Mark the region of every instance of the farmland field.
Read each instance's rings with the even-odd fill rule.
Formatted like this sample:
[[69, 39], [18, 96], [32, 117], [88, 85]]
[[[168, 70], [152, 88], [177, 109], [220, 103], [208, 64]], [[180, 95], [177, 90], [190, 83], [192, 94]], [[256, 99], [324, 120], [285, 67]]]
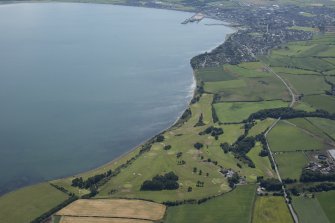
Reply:
[[213, 104], [216, 111], [216, 113], [219, 119], [222, 123], [231, 122], [240, 122], [248, 118], [250, 114], [251, 114], [260, 110], [265, 109], [273, 108], [286, 107], [288, 106], [288, 103], [280, 100], [274, 100], [276, 101], [272, 101], [250, 102], [226, 102]]
[[314, 222], [323, 223], [329, 223], [329, 221], [318, 201], [316, 198], [310, 198], [299, 196], [300, 197], [293, 196], [293, 206], [299, 217], [299, 220], [304, 223], [316, 223]]
[[308, 96], [303, 97], [303, 101], [309, 104], [316, 109], [322, 109], [332, 113], [335, 113], [335, 98], [330, 96], [324, 95], [312, 95]]
[[324, 119], [320, 118], [308, 118], [308, 120], [312, 122], [312, 123], [323, 131], [335, 140], [335, 121], [333, 120]]
[[256, 201], [253, 214], [253, 218], [252, 222], [255, 223], [288, 223], [293, 222], [293, 220], [283, 197], [275, 196], [258, 196], [256, 200]]
[[69, 205], [56, 213], [55, 215], [60, 216], [66, 216], [89, 217], [94, 217], [117, 218], [124, 218], [143, 219], [155, 221], [162, 219], [164, 215], [165, 211], [165, 206], [160, 204], [146, 201], [138, 200], [111, 199], [92, 199], [90, 200], [82, 199], [74, 202]]
[[41, 184], [23, 188], [0, 197], [0, 222], [20, 223], [25, 222], [29, 222], [43, 214], [64, 201], [69, 197], [66, 194], [58, 190], [53, 187], [48, 183], [43, 183]]
[[320, 204], [324, 211], [330, 222], [335, 222], [335, 201], [334, 203], [335, 197], [335, 191], [331, 191], [329, 192], [325, 192], [317, 193], [316, 196]]
[[238, 79], [234, 80], [221, 81], [213, 82], [205, 82], [205, 91], [208, 92], [213, 93], [217, 93], [227, 90], [225, 89], [236, 88], [242, 88], [246, 87], [246, 83], [244, 80], [240, 79]]
[[298, 94], [306, 94], [304, 95], [313, 94], [318, 94], [323, 93], [327, 90], [330, 90], [330, 86], [325, 82], [324, 77], [315, 75], [308, 78], [307, 79], [305, 75], [298, 75], [282, 74], [281, 76], [290, 83], [293, 88], [296, 92]]
[[218, 66], [220, 67], [208, 68], [203, 69], [200, 71], [196, 71], [195, 73], [197, 77], [201, 80], [205, 82], [209, 82], [224, 81], [236, 79], [232, 73], [228, 70], [227, 70], [225, 66]]
[[246, 222], [250, 222], [252, 209], [255, 193], [255, 185], [247, 185], [243, 186], [239, 186], [233, 191], [208, 201], [199, 205], [195, 204], [194, 205], [190, 204], [182, 205], [174, 207], [168, 207], [167, 214], [165, 223], [202, 223], [223, 222], [227, 223]]
[[313, 137], [297, 127], [291, 124], [289, 124], [281, 120], [271, 131], [268, 138], [270, 146], [273, 151], [291, 151], [304, 150], [319, 149], [323, 149], [324, 146], [320, 140], [320, 139]]
[[303, 167], [307, 166], [307, 162], [306, 155], [302, 152], [287, 152], [283, 153], [278, 153], [274, 155], [274, 157], [278, 166], [279, 171], [282, 178], [289, 178], [299, 180]]
[[[217, 82], [216, 86], [215, 93], [219, 93], [222, 102], [227, 101], [251, 101], [274, 100], [289, 100], [289, 95], [287, 90], [281, 81], [276, 78], [277, 77], [269, 76], [268, 77], [252, 78], [241, 78], [237, 80], [241, 81], [238, 83], [244, 83], [239, 86], [236, 84], [231, 85], [231, 87], [224, 87], [224, 85], [229, 85], [229, 83], [225, 83]], [[206, 83], [205, 84], [205, 91], [206, 89]]]
[[62, 217], [59, 223], [153, 223], [153, 221], [142, 220], [138, 219], [116, 218], [110, 218], [92, 217], [71, 217], [65, 216], [67, 217]]

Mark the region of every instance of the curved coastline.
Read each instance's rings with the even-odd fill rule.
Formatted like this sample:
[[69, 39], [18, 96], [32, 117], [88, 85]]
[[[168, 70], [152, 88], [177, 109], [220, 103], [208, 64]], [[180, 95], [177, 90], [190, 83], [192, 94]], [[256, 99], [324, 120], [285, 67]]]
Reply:
[[[103, 164], [87, 170], [78, 172], [77, 174], [70, 174], [63, 177], [57, 177], [50, 180], [37, 182], [30, 185], [23, 186], [23, 187], [32, 186], [36, 185], [43, 182], [49, 182], [62, 179], [94, 171], [100, 169], [117, 162], [126, 156], [138, 149], [143, 145], [149, 141], [153, 139], [158, 135], [164, 133], [172, 128], [180, 121], [183, 114], [189, 107], [191, 102], [195, 95], [197, 91], [197, 79], [195, 75], [195, 71], [196, 70], [192, 69], [192, 82], [190, 86], [190, 94], [187, 96], [188, 100], [186, 103], [186, 106], [175, 119], [175, 121], [167, 127], [163, 129], [158, 131], [154, 135], [150, 136], [146, 139], [141, 142], [115, 158]], [[0, 2], [0, 7], [6, 5], [24, 3], [58, 3], [91, 4], [99, 4], [114, 5], [128, 7], [137, 7], [141, 8], [142, 6], [127, 5], [123, 4], [105, 3], [96, 3], [91, 1], [83, 2], [79, 2], [73, 1], [69, 2], [59, 1], [19, 1], [21, 2], [15, 1], [11, 2]], [[224, 39], [222, 42], [214, 45], [210, 49], [206, 50], [199, 51], [196, 55], [192, 56], [189, 60], [190, 62], [193, 57], [205, 52], [210, 52], [225, 41]], [[143, 8], [147, 8], [165, 10], [180, 11], [189, 13], [193, 11], [188, 11], [177, 9], [170, 8], [148, 7], [142, 7]], [[227, 23], [225, 22], [224, 26], [232, 28], [233, 32], [228, 33], [225, 38], [230, 35], [237, 31]], [[13, 192], [22, 188], [20, 187], [6, 193], [5, 194]], [[220, 21], [215, 18], [207, 17], [208, 18]]]

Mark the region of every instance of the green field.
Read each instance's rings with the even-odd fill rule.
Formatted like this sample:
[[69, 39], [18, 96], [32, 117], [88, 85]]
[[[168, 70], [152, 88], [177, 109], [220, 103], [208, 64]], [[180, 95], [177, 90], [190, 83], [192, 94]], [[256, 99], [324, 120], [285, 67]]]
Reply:
[[254, 177], [260, 176], [264, 176], [264, 178], [276, 178], [276, 175], [274, 171], [272, 170], [270, 161], [268, 157], [263, 157], [259, 156], [260, 151], [261, 153], [262, 148], [261, 144], [258, 142], [257, 142], [255, 147], [250, 150], [247, 154], [247, 155], [254, 163], [256, 167], [257, 172], [254, 173], [258, 175]]
[[256, 200], [256, 201], [253, 214], [253, 218], [252, 222], [255, 223], [288, 223], [293, 222], [293, 220], [289, 212], [289, 210], [287, 206], [283, 197], [267, 196], [258, 196]]
[[317, 72], [306, 70], [292, 68], [284, 67], [272, 67], [272, 68], [276, 73], [280, 74], [284, 74], [301, 75], [322, 75], [318, 72]]
[[335, 201], [334, 203], [335, 197], [335, 191], [331, 191], [329, 192], [325, 192], [317, 193], [317, 195], [316, 196], [320, 204], [324, 211], [330, 222], [335, 222]]
[[287, 151], [308, 150], [323, 149], [324, 147], [323, 142], [318, 138], [295, 126], [284, 121], [280, 121], [271, 131], [268, 136], [268, 140], [272, 151], [276, 152], [277, 151]]
[[324, 119], [320, 118], [308, 118], [309, 121], [315, 126], [316, 126], [331, 137], [334, 141], [335, 139], [335, 121], [333, 120]]
[[245, 81], [241, 79], [238, 79], [234, 80], [221, 81], [213, 82], [205, 82], [205, 86], [204, 88], [206, 92], [213, 93], [217, 93], [225, 91], [226, 89], [235, 88], [243, 88], [247, 86]]
[[307, 103], [316, 109], [322, 109], [327, 111], [331, 113], [335, 113], [335, 97], [324, 95], [309, 95], [311, 96], [307, 96], [303, 97], [303, 101]]
[[325, 82], [324, 77], [320, 76], [313, 75], [306, 79], [306, 75], [297, 75], [285, 74], [281, 74], [282, 77], [290, 84], [297, 94], [302, 94], [306, 95], [313, 94], [319, 94], [323, 93], [327, 90], [330, 90], [330, 86]]
[[248, 135], [249, 136], [255, 136], [264, 132], [273, 124], [275, 120], [270, 118], [268, 118], [264, 120], [257, 120], [255, 121], [255, 125], [249, 130]]
[[260, 110], [265, 109], [273, 108], [286, 107], [288, 106], [288, 103], [280, 100], [274, 100], [276, 101], [272, 101], [250, 102], [226, 102], [214, 104], [214, 107], [217, 115], [219, 119], [222, 123], [231, 122], [240, 122], [248, 118], [250, 114], [254, 113]]
[[242, 63], [238, 65], [225, 65], [226, 69], [228, 70], [236, 76], [239, 77], [255, 78], [266, 77], [271, 76], [271, 74], [264, 69], [264, 65], [263, 65], [259, 62], [251, 62], [247, 63]]
[[309, 198], [301, 196], [297, 197], [293, 195], [293, 206], [299, 218], [300, 222], [307, 223], [329, 223], [329, 221], [318, 201], [316, 198]]
[[250, 222], [251, 218], [252, 209], [255, 193], [255, 185], [247, 185], [243, 186], [239, 186], [233, 191], [208, 201], [199, 205], [195, 204], [194, 206], [190, 204], [173, 207], [168, 207], [165, 223], [206, 223], [223, 222], [227, 223], [246, 222]]
[[36, 185], [30, 187], [26, 187], [16, 191], [12, 192], [0, 197], [0, 222], [5, 223], [18, 223], [29, 222], [43, 214], [64, 201], [68, 198], [68, 195], [56, 189], [47, 183], [44, 183]]
[[[287, 90], [281, 81], [271, 75], [270, 77], [256, 78], [243, 78], [239, 79], [241, 84], [240, 86], [234, 85], [231, 87], [225, 88], [220, 81], [216, 86], [217, 87], [215, 93], [219, 94], [221, 102], [232, 101], [252, 101], [275, 100], [283, 100], [287, 101], [290, 100], [289, 94]], [[223, 83], [226, 85], [229, 85], [228, 80], [227, 83]], [[205, 85], [206, 88], [206, 82]]]
[[299, 180], [303, 167], [307, 166], [308, 161], [307, 163], [306, 155], [302, 152], [287, 152], [285, 153], [278, 153], [274, 155], [274, 157], [278, 166], [279, 171], [282, 178], [289, 178]]
[[207, 82], [225, 81], [230, 80], [236, 79], [234, 75], [224, 66], [218, 66], [220, 67], [207, 68], [199, 70], [198, 69], [195, 73], [197, 78], [202, 81]]

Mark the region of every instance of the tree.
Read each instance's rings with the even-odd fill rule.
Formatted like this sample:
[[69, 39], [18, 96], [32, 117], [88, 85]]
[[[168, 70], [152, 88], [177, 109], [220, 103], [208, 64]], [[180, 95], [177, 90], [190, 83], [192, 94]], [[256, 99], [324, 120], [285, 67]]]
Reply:
[[203, 147], [203, 144], [198, 142], [194, 144], [194, 147], [199, 150]]

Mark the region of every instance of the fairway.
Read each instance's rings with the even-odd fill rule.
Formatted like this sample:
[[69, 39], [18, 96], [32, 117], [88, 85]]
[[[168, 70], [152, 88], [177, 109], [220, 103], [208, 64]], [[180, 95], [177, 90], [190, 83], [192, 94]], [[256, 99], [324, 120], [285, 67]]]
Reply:
[[168, 207], [165, 223], [212, 223], [216, 222], [233, 223], [239, 222], [243, 223], [246, 222], [250, 222], [251, 215], [252, 209], [255, 193], [255, 185], [247, 185], [243, 186], [239, 186], [233, 191], [208, 201], [199, 205], [195, 204], [193, 205], [190, 204], [173, 207]]
[[59, 211], [54, 215], [59, 216], [67, 216], [90, 217], [118, 218], [142, 219], [156, 221], [161, 219], [164, 215], [165, 211], [165, 206], [160, 204], [146, 201], [138, 200], [112, 199], [96, 199], [86, 200], [82, 199], [76, 201]]
[[219, 119], [222, 123], [233, 122], [240, 122], [248, 118], [250, 114], [254, 113], [260, 110], [265, 109], [284, 107], [288, 107], [288, 103], [284, 102], [280, 100], [274, 100], [276, 101], [272, 101], [250, 102], [226, 102], [214, 104], [214, 107], [217, 115]]
[[308, 150], [312, 150], [323, 149], [324, 145], [319, 138], [314, 137], [301, 129], [300, 129], [293, 124], [290, 124], [284, 121], [280, 121], [271, 131], [269, 134], [268, 139], [272, 151], [289, 151]]
[[5, 223], [18, 223], [29, 222], [43, 214], [51, 209], [56, 206], [60, 204], [68, 198], [68, 195], [58, 190], [53, 187], [48, 183], [43, 183], [36, 185], [32, 186], [23, 188], [19, 190], [12, 192], [0, 197], [0, 222]]
[[276, 176], [273, 170], [272, 170], [270, 161], [268, 157], [267, 156], [263, 157], [259, 156], [260, 151], [261, 153], [262, 148], [261, 144], [258, 142], [257, 142], [254, 148], [251, 149], [247, 154], [247, 155], [254, 163], [256, 167], [255, 170], [254, 177], [257, 178], [257, 176], [262, 176], [265, 178], [275, 178]]
[[304, 223], [316, 223], [314, 222], [323, 223], [329, 223], [329, 221], [318, 201], [316, 198], [308, 198], [300, 196], [299, 197], [293, 196], [293, 205], [294, 209], [297, 213], [300, 221]]
[[253, 214], [253, 218], [252, 222], [255, 223], [289, 223], [293, 222], [293, 220], [291, 216], [288, 208], [283, 197], [277, 196], [258, 196], [256, 200], [256, 201]]
[[302, 152], [287, 152], [285, 153], [278, 153], [274, 155], [274, 157], [278, 166], [279, 171], [282, 178], [289, 178], [299, 180], [303, 168], [307, 165], [308, 161], [307, 162], [306, 155]]
[[330, 222], [335, 222], [335, 201], [334, 203], [335, 197], [335, 191], [328, 191], [330, 192], [325, 192], [317, 193], [316, 196], [320, 204], [324, 211]]

